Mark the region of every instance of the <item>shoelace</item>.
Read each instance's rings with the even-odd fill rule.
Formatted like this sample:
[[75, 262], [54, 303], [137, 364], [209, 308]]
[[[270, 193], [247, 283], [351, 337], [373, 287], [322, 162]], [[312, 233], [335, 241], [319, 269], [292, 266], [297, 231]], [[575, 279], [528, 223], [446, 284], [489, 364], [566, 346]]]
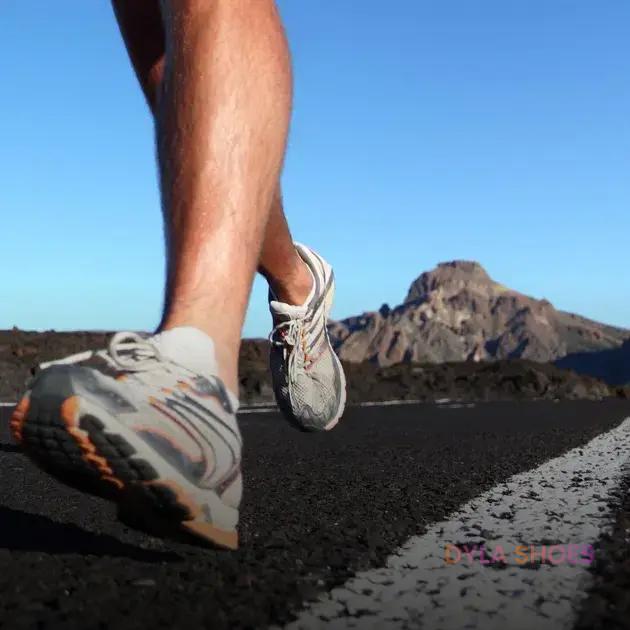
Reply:
[[[81, 352], [61, 359], [39, 364], [40, 370], [56, 365], [69, 365], [86, 361], [94, 357], [100, 358], [116, 370], [124, 372], [132, 372], [139, 378], [142, 372], [148, 372], [159, 370], [170, 372], [175, 368], [183, 370], [191, 375], [196, 376], [195, 372], [181, 365], [162, 355], [158, 347], [151, 339], [147, 339], [134, 332], [119, 332], [113, 335], [107, 349]], [[208, 390], [204, 393], [216, 395], [224, 410], [231, 414], [236, 411], [221, 379], [213, 375], [206, 375], [204, 381]]]
[[39, 368], [44, 369], [56, 365], [66, 365], [80, 363], [94, 357], [101, 358], [112, 367], [117, 370], [128, 372], [141, 372], [159, 368], [164, 368], [173, 361], [164, 359], [155, 343], [148, 339], [143, 338], [139, 334], [131, 332], [120, 332], [114, 334], [107, 349], [85, 351], [60, 359], [39, 364]]
[[[269, 341], [274, 345], [283, 349], [283, 357], [286, 362], [288, 354], [288, 364], [287, 368], [289, 381], [289, 385], [294, 385], [297, 381], [297, 375], [300, 364], [306, 365], [308, 362], [308, 358], [302, 345], [303, 335], [304, 320], [300, 318], [293, 318], [279, 324], [274, 328], [269, 336]], [[289, 396], [291, 392], [291, 388], [289, 388]]]

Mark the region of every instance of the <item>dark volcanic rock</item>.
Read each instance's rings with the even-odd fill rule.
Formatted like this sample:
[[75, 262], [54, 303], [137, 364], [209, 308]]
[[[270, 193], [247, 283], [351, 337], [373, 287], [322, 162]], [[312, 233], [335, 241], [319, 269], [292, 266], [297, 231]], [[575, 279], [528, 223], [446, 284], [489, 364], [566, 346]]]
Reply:
[[466, 362], [435, 364], [401, 364], [385, 367], [380, 367], [370, 363], [344, 363], [348, 381], [348, 402], [391, 400], [409, 400], [432, 401], [447, 399], [455, 401], [483, 401], [549, 399], [585, 399], [596, 400], [608, 397], [624, 397], [630, 394], [630, 388], [611, 389], [603, 382], [568, 371], [561, 370], [551, 365], [522, 360], [509, 360], [492, 362]]
[[60, 358], [86, 350], [106, 347], [111, 334], [107, 332], [89, 332], [81, 331], [66, 333], [60, 333], [53, 331], [37, 332], [23, 331], [16, 328], [10, 330], [0, 330], [0, 400], [15, 401], [22, 392], [25, 384], [35, 367], [40, 363]]
[[[609, 397], [630, 398], [630, 388], [610, 388], [603, 382], [546, 364], [523, 360], [506, 360], [494, 362], [456, 362], [440, 364], [426, 364], [406, 363], [382, 367], [370, 362], [357, 363], [343, 362], [348, 380], [348, 399], [350, 403], [391, 400], [412, 400], [431, 401], [443, 398], [470, 401], [545, 399], [599, 399]], [[35, 333], [15, 330], [0, 332], [0, 400], [14, 401], [20, 396], [33, 369], [38, 363], [88, 349], [105, 348], [110, 334], [102, 332]], [[274, 399], [268, 367], [268, 342], [264, 340], [244, 340], [240, 353], [240, 397], [243, 405], [273, 403]]]
[[240, 400], [242, 405], [253, 405], [267, 402], [271, 403], [275, 402], [268, 365], [269, 342], [262, 339], [250, 339], [242, 341], [239, 359]]
[[630, 330], [608, 326], [568, 313], [557, 311], [549, 301], [534, 299], [494, 282], [477, 262], [454, 261], [439, 265], [413, 282], [404, 302], [395, 308], [383, 307], [377, 312], [369, 312], [330, 325], [330, 332], [336, 349], [342, 359], [357, 362], [368, 360], [386, 366], [402, 362], [439, 363], [447, 361], [522, 359], [549, 362], [571, 353], [598, 351], [617, 348], [630, 336]]
[[[23, 391], [25, 384], [39, 363], [56, 359], [87, 350], [106, 348], [112, 332], [57, 332], [53, 331], [39, 332], [23, 331], [16, 328], [11, 330], [0, 330], [0, 400], [15, 401]], [[268, 362], [268, 344], [266, 340], [253, 339], [245, 341], [242, 345], [239, 358], [241, 377], [241, 400], [244, 405], [274, 400], [267, 366]]]
[[630, 545], [628, 545], [628, 532], [630, 532], [630, 478], [625, 477], [612, 501], [615, 509], [616, 519], [606, 530], [595, 545], [595, 562], [590, 570], [593, 575], [593, 582], [587, 592], [587, 596], [583, 601], [574, 630], [604, 630], [629, 628], [630, 615]]

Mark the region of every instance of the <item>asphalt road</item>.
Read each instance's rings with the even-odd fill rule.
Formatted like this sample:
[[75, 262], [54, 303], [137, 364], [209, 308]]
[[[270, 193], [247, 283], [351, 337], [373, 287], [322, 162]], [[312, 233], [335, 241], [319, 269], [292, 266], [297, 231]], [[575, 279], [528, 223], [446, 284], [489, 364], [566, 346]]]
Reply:
[[[245, 440], [244, 467], [246, 486], [240, 527], [241, 549], [236, 552], [217, 552], [148, 537], [117, 522], [112, 504], [67, 488], [36, 470], [10, 441], [7, 426], [10, 409], [0, 408], [0, 628], [192, 628], [263, 627], [290, 623], [310, 601], [341, 585], [358, 572], [382, 566], [386, 558], [407, 540], [510, 476], [529, 470], [616, 427], [630, 415], [630, 402], [522, 403], [493, 403], [464, 408], [412, 405], [349, 409], [338, 428], [329, 434], [298, 434], [274, 414], [248, 414], [240, 421]], [[584, 614], [600, 620], [608, 603], [619, 596], [609, 590], [602, 594], [593, 593]]]

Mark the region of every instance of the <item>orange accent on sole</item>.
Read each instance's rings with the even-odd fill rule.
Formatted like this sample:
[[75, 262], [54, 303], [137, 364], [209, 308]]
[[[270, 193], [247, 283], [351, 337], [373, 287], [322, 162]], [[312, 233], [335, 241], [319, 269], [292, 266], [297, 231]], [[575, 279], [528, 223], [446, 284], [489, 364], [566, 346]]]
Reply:
[[10, 422], [10, 427], [13, 438], [20, 444], [22, 441], [22, 430], [27, 416], [30, 403], [30, 400], [28, 396], [24, 396], [20, 401], [14, 410]]
[[203, 514], [201, 508], [174, 482], [168, 480], [148, 481], [143, 485], [151, 485], [168, 487], [176, 494], [178, 502], [189, 510], [192, 519], [181, 521], [180, 527], [192, 535], [196, 537], [212, 543], [218, 546], [233, 550], [238, 549], [238, 533], [235, 531], [229, 531], [218, 528], [207, 521], [203, 520]]
[[[234, 550], [238, 548], [238, 532], [221, 530], [203, 519], [203, 513], [200, 507], [176, 483], [166, 480], [156, 481], [144, 482], [144, 485], [160, 485], [170, 488], [175, 494], [180, 505], [188, 509], [190, 520], [182, 521], [179, 525], [189, 533], [198, 538], [224, 548]], [[113, 485], [120, 491], [126, 487], [124, 482], [115, 476], [105, 457], [98, 454], [96, 446], [92, 443], [86, 432], [79, 428], [79, 400], [77, 396], [71, 396], [62, 403], [60, 410], [60, 416], [67, 430], [81, 450], [83, 460], [100, 473], [100, 479]], [[13, 436], [18, 442], [22, 442], [22, 429], [27, 417], [30, 402], [29, 397], [25, 395], [19, 403], [12, 414], [10, 425]]]
[[86, 434], [78, 426], [78, 415], [79, 403], [77, 395], [68, 398], [61, 404], [60, 415], [67, 428], [68, 433], [73, 437], [83, 454], [82, 456], [83, 460], [94, 468], [100, 473], [100, 478], [105, 481], [111, 483], [120, 489], [124, 488], [124, 482], [114, 476], [113, 471], [104, 457], [97, 454], [97, 449]]

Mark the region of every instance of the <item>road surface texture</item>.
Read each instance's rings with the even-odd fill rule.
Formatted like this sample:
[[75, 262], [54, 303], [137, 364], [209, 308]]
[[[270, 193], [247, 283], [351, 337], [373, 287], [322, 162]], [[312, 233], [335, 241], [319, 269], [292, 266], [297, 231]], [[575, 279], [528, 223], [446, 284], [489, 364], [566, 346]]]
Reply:
[[[298, 434], [273, 413], [249, 413], [240, 419], [245, 441], [244, 468], [246, 483], [240, 530], [241, 550], [222, 552], [152, 538], [117, 522], [113, 504], [69, 489], [35, 469], [11, 442], [8, 432], [9, 407], [0, 408], [0, 628], [129, 628], [328, 627], [456, 628], [458, 621], [470, 620], [473, 628], [496, 628], [542, 627], [630, 627], [628, 593], [630, 562], [626, 541], [630, 524], [626, 465], [630, 453], [630, 402], [621, 400], [602, 402], [566, 402], [488, 403], [471, 406], [408, 405], [349, 409], [339, 427], [329, 434]], [[467, 584], [464, 563], [448, 565], [435, 557], [445, 544], [462, 545], [461, 535], [477, 543], [503, 541], [509, 556], [509, 544], [594, 545], [593, 566], [545, 565], [515, 567], [512, 556], [502, 566], [474, 564], [472, 584]], [[499, 622], [502, 610], [495, 598], [509, 601], [510, 623]], [[436, 572], [430, 579], [425, 576], [432, 549]], [[519, 626], [519, 605], [528, 616], [528, 624]], [[456, 613], [472, 597], [478, 598]], [[435, 614], [442, 607], [450, 614]]]

